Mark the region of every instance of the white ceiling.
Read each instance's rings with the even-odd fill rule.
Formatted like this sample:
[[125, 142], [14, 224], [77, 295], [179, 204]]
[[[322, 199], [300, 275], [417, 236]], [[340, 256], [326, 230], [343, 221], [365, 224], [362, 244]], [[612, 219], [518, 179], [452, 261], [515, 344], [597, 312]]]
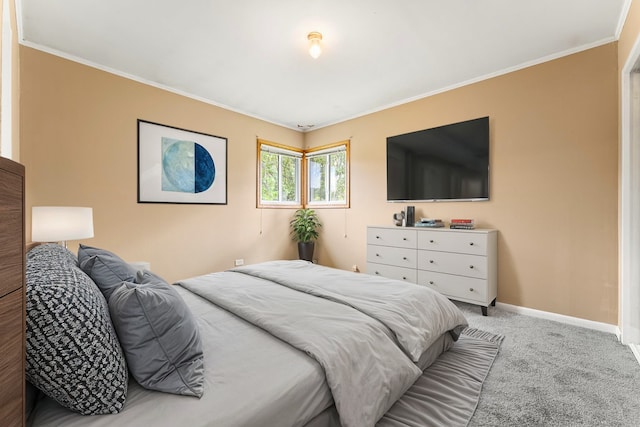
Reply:
[[[617, 39], [631, 0], [270, 0], [17, 0], [20, 43], [30, 46], [293, 129], [310, 125], [315, 129], [472, 82], [612, 41]], [[309, 56], [307, 35], [311, 30], [323, 33], [323, 54], [315, 60]]]

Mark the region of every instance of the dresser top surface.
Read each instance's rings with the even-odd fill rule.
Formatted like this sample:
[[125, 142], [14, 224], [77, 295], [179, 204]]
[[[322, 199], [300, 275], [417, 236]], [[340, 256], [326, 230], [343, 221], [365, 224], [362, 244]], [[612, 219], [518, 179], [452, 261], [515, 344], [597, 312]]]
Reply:
[[422, 227], [418, 226], [410, 227], [395, 226], [375, 225], [371, 225], [367, 228], [373, 228], [399, 230], [416, 230], [420, 232], [424, 231], [445, 232], [451, 232], [474, 233], [480, 233], [484, 234], [497, 232], [499, 230], [493, 229], [476, 228], [471, 230], [465, 229], [452, 229], [448, 227]]

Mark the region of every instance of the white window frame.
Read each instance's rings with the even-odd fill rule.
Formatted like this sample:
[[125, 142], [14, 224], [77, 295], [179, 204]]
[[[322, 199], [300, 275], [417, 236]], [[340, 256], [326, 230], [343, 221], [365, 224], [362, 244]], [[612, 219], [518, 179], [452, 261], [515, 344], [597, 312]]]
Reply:
[[[350, 183], [349, 168], [350, 170], [349, 145], [349, 140], [333, 144], [327, 145], [304, 151], [304, 157], [306, 184], [306, 196], [305, 205], [314, 208], [326, 207], [330, 208], [343, 207], [349, 207], [350, 203], [349, 191]], [[311, 196], [312, 192], [310, 187], [311, 181], [310, 172], [311, 174], [310, 160], [321, 156], [326, 157], [326, 164], [330, 167], [329, 156], [340, 152], [345, 152], [345, 200], [333, 201], [329, 200], [331, 189], [331, 173], [330, 169], [325, 174], [325, 200], [321, 201], [312, 201]]]
[[[302, 172], [303, 166], [302, 162], [303, 154], [302, 150], [263, 140], [258, 140], [258, 152], [257, 161], [258, 165], [257, 172], [257, 207], [271, 207], [298, 208], [302, 207]], [[267, 200], [263, 200], [262, 195], [262, 154], [264, 151], [278, 155], [278, 200], [274, 201]], [[294, 201], [282, 200], [283, 191], [282, 188], [282, 160], [283, 156], [291, 157], [297, 159], [295, 180], [296, 186], [296, 195]]]

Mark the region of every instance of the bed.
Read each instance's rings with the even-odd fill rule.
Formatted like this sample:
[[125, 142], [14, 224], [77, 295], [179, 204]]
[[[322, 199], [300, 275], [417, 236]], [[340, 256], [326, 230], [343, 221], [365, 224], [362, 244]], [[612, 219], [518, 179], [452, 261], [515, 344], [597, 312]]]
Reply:
[[[182, 280], [171, 286], [150, 271], [135, 271], [112, 252], [82, 245], [77, 257], [59, 245], [46, 244], [32, 249], [27, 256], [27, 374], [34, 396], [29, 410], [28, 425], [41, 426], [246, 426], [366, 427], [382, 423], [391, 408], [401, 414], [408, 411], [396, 403], [437, 359], [446, 354], [467, 324], [462, 312], [446, 298], [426, 288], [387, 279], [318, 266], [304, 261], [273, 261]], [[144, 330], [126, 304], [142, 304], [142, 312], [156, 335], [146, 341]], [[147, 291], [150, 295], [150, 312], [140, 301]], [[160, 375], [148, 372], [154, 363], [165, 370]], [[174, 359], [160, 361], [173, 346]], [[138, 349], [143, 340], [152, 347]], [[75, 313], [89, 306], [84, 316]], [[58, 371], [66, 374], [52, 381]], [[90, 335], [102, 329], [102, 337]]]

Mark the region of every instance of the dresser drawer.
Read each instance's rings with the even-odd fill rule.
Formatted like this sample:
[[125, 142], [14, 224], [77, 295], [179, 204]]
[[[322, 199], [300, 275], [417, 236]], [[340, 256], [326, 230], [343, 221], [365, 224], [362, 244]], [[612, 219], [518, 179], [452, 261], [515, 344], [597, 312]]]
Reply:
[[417, 249], [398, 248], [374, 245], [367, 245], [367, 262], [410, 268], [416, 269], [417, 265]]
[[488, 235], [485, 233], [467, 232], [447, 231], [440, 231], [426, 230], [418, 233], [418, 249], [432, 250], [439, 251], [461, 253], [477, 255], [487, 255], [487, 247]]
[[399, 227], [395, 229], [368, 227], [367, 232], [367, 244], [405, 248], [417, 248], [417, 231], [414, 229], [403, 228]]
[[488, 268], [487, 257], [475, 255], [448, 253], [450, 252], [427, 251], [418, 250], [418, 269], [458, 275], [483, 279], [488, 279]]
[[6, 226], [2, 228], [4, 232], [0, 234], [0, 274], [0, 297], [23, 287], [23, 226], [22, 193], [22, 177], [15, 174], [0, 170], [0, 223]]
[[446, 296], [456, 299], [487, 306], [490, 302], [487, 298], [487, 288], [486, 281], [482, 279], [473, 278], [429, 271], [419, 270], [417, 283], [428, 287], [441, 293]]
[[367, 274], [386, 277], [392, 279], [415, 283], [417, 279], [417, 270], [414, 268], [407, 268], [380, 264], [368, 262], [367, 265]]

